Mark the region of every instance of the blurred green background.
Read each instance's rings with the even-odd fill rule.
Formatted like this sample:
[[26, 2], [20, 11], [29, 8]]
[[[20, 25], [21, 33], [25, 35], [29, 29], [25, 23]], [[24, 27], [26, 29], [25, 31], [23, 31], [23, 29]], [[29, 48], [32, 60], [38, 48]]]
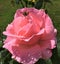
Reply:
[[[5, 28], [13, 20], [13, 18], [16, 11], [19, 8], [23, 7], [20, 4], [18, 5], [15, 3], [15, 1], [13, 2], [11, 0], [0, 0], [0, 32], [3, 32], [3, 30], [5, 30]], [[57, 41], [58, 41], [57, 47], [58, 47], [58, 53], [60, 57], [60, 0], [52, 0], [52, 2], [53, 4], [47, 4], [46, 8], [47, 8], [48, 11], [48, 13], [51, 18], [55, 27], [57, 29], [58, 33], [57, 33]], [[12, 62], [13, 62], [14, 60], [9, 60], [10, 62], [9, 64], [13, 64]], [[47, 64], [49, 64], [49, 63], [52, 64], [50, 60], [49, 61], [47, 61]], [[0, 59], [0, 64], [3, 64], [3, 61], [1, 62], [1, 59]], [[6, 52], [7, 56], [9, 55], [9, 57], [11, 56], [9, 54], [7, 54], [8, 52]], [[14, 64], [18, 64], [16, 61]], [[4, 63], [4, 64], [8, 64], [8, 63]], [[2, 53], [5, 53], [2, 51]], [[0, 45], [1, 48], [1, 45]], [[0, 54], [1, 55], [1, 53]], [[0, 57], [1, 58], [1, 56]], [[6, 50], [5, 50], [6, 51]], [[0, 51], [1, 52], [1, 51]]]

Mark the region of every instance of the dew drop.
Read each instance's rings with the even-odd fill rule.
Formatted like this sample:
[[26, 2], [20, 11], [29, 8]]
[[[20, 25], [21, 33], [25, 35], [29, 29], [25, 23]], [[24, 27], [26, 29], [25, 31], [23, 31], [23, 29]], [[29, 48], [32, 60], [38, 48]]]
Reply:
[[35, 59], [34, 57], [34, 61], [37, 61], [36, 57]]
[[34, 59], [33, 57], [32, 60]]

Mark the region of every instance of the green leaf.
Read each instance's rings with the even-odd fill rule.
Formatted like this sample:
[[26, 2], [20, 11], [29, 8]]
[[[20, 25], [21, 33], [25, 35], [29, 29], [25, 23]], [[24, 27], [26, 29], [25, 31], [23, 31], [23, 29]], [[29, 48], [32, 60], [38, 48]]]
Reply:
[[45, 60], [41, 59], [38, 59], [40, 60], [35, 63], [36, 64], [46, 64]]
[[1, 52], [0, 50], [0, 57], [1, 59], [5, 58], [5, 57], [7, 53], [7, 51], [6, 50], [2, 50]]
[[10, 60], [9, 64], [21, 64], [16, 61], [12, 59], [13, 60]]
[[52, 1], [50, 0], [43, 0], [48, 3], [52, 3]]
[[38, 0], [35, 5], [35, 8], [40, 9], [43, 5], [43, 0]]
[[12, 59], [9, 63], [9, 64], [13, 64], [13, 60]]
[[3, 63], [5, 62], [0, 60], [0, 64], [5, 64]]
[[56, 46], [55, 50], [54, 48], [52, 52], [53, 54], [51, 58], [52, 64], [60, 64], [60, 57], [58, 55], [58, 51]]
[[0, 48], [1, 48], [3, 44], [1, 40], [0, 43]]
[[19, 4], [20, 0], [16, 0], [16, 4]]
[[0, 61], [1, 63], [0, 64], [8, 64], [11, 58], [11, 57], [10, 53], [6, 50], [5, 49], [1, 51], [0, 52]]
[[51, 59], [47, 59], [49, 60], [46, 60], [46, 64], [52, 64]]

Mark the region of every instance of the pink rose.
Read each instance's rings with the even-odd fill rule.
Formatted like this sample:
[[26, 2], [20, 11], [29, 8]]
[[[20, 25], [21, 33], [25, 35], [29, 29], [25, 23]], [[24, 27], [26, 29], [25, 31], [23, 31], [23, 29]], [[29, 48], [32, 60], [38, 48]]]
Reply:
[[48, 13], [47, 15], [43, 9], [38, 10], [34, 8], [24, 8], [22, 9], [18, 9], [15, 14], [13, 22], [7, 26], [6, 31], [3, 32], [3, 34], [7, 36], [6, 40], [4, 41], [4, 45], [3, 47], [7, 49], [8, 49], [8, 51], [12, 54], [12, 58], [13, 58], [19, 62], [19, 63], [21, 62], [23, 64], [33, 64], [41, 58], [43, 59], [47, 59], [51, 57], [52, 56], [52, 52], [51, 52], [54, 47], [55, 49], [56, 45], [56, 35], [57, 31], [54, 27], [52, 21], [48, 15]]

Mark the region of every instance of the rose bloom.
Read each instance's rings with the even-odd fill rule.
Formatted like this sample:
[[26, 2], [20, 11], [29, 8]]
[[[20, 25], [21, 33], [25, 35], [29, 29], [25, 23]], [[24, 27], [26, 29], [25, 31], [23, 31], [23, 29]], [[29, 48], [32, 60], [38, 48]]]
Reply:
[[15, 14], [14, 17], [13, 22], [12, 22], [7, 26], [6, 31], [3, 32], [3, 34], [7, 36], [6, 41], [5, 39], [3, 47], [7, 49], [12, 55], [12, 59], [13, 58], [20, 63], [25, 64], [33, 64], [39, 60], [40, 58], [45, 59], [49, 59], [52, 55], [52, 48], [53, 50], [56, 46], [56, 35], [57, 31], [54, 27], [51, 19], [48, 15], [48, 13], [47, 15], [43, 9], [38, 10], [34, 8], [21, 8], [23, 9], [18, 9]]

